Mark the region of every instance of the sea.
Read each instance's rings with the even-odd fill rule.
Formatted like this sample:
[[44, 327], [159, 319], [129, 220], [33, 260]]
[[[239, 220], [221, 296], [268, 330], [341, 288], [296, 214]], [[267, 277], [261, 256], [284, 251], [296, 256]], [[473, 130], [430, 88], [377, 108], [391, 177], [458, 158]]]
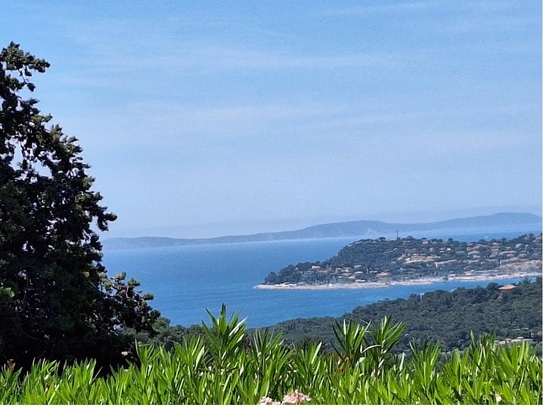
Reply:
[[[153, 293], [154, 299], [149, 303], [174, 325], [190, 326], [196, 324], [209, 323], [208, 311], [217, 316], [224, 303], [229, 315], [240, 314], [249, 328], [270, 326], [279, 322], [293, 319], [325, 316], [338, 317], [360, 306], [388, 299], [406, 298], [411, 295], [437, 290], [451, 291], [460, 287], [471, 288], [487, 286], [491, 281], [449, 281], [431, 284], [406, 286], [394, 285], [378, 288], [314, 290], [271, 290], [254, 289], [256, 285], [261, 284], [270, 272], [277, 272], [284, 267], [293, 264], [326, 260], [334, 255], [343, 247], [361, 237], [335, 238], [216, 244], [104, 251], [103, 263], [111, 276], [124, 272], [141, 283], [140, 289], [145, 293]], [[436, 232], [417, 235], [413, 232], [412, 237], [443, 238], [453, 238], [460, 241], [476, 241], [483, 239], [514, 237], [527, 233], [540, 234], [541, 230], [512, 230], [508, 228], [501, 232], [448, 234]], [[493, 281], [500, 284], [516, 283], [522, 279], [509, 278]]]

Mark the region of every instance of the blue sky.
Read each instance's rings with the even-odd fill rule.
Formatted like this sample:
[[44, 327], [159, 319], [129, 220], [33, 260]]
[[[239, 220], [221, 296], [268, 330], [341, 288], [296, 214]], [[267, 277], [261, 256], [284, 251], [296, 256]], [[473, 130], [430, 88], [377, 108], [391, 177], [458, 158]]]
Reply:
[[30, 1], [4, 3], [0, 11], [2, 47], [12, 42], [53, 64], [46, 74], [35, 78], [40, 108], [62, 125], [66, 133], [78, 137], [105, 205], [119, 216], [107, 236], [159, 235], [177, 237], [201, 237], [293, 229], [323, 222], [366, 219], [390, 221], [427, 221], [507, 211], [541, 212], [542, 179], [541, 76], [541, 1], [529, 0], [458, 1], [438, 0], [372, 1], [91, 1]]

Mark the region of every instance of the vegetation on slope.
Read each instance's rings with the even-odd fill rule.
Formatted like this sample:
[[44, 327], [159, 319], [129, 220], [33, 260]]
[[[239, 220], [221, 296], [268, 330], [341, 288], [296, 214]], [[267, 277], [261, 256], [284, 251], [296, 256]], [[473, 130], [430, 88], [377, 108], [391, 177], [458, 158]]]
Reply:
[[440, 290], [412, 296], [406, 299], [386, 300], [360, 307], [338, 318], [327, 317], [323, 318], [298, 319], [282, 322], [271, 327], [274, 331], [281, 332], [285, 341], [293, 343], [308, 342], [322, 342], [330, 349], [335, 340], [333, 329], [337, 321], [355, 321], [361, 323], [377, 321], [388, 315], [407, 324], [397, 348], [403, 351], [409, 350], [409, 341], [439, 341], [442, 351], [467, 348], [470, 342], [470, 334], [482, 335], [486, 333], [495, 333], [498, 340], [523, 338], [541, 344], [542, 338], [542, 280], [538, 277], [535, 282], [524, 281], [507, 290], [495, 283], [488, 284], [486, 288], [480, 287], [473, 289], [460, 288], [451, 292]]
[[322, 262], [307, 262], [287, 266], [277, 273], [273, 272], [266, 277], [264, 284], [302, 284], [319, 285], [341, 283], [345, 284], [352, 283], [400, 281], [429, 277], [446, 279], [450, 276], [492, 271], [504, 274], [516, 271], [541, 271], [542, 246], [542, 236], [530, 234], [511, 239], [493, 239], [489, 241], [481, 240], [477, 242], [461, 242], [450, 239], [416, 239], [411, 237], [388, 240], [384, 238], [359, 240], [343, 248], [333, 257]]
[[218, 318], [210, 314], [212, 324], [203, 326], [204, 336], [187, 338], [168, 351], [161, 347], [139, 345], [137, 349], [137, 363], [112, 372], [108, 377], [98, 377], [93, 360], [75, 364], [60, 371], [58, 362], [36, 362], [28, 374], [6, 367], [0, 371], [0, 404], [271, 404], [282, 400], [286, 404], [310, 403], [315, 404], [540, 404], [542, 400], [542, 361], [526, 343], [507, 346], [497, 345], [492, 337], [471, 338], [470, 346], [465, 351], [442, 354], [436, 344], [411, 345], [411, 356], [393, 353], [393, 349], [402, 336], [403, 324], [394, 324], [387, 318], [374, 325], [362, 325], [352, 322], [338, 324], [335, 331], [338, 343], [334, 354], [323, 354], [320, 344], [291, 348], [283, 345], [279, 336], [271, 335], [269, 331], [256, 331], [248, 337], [244, 323], [235, 316], [228, 321], [224, 306]]

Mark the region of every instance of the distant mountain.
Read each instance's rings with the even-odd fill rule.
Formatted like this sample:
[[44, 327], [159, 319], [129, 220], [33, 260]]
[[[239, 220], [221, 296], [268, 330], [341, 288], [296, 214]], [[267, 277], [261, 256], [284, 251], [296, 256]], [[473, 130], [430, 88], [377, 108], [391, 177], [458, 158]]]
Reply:
[[153, 247], [164, 247], [207, 244], [267, 241], [344, 237], [362, 238], [369, 237], [390, 236], [397, 233], [405, 236], [412, 233], [423, 232], [436, 232], [442, 234], [452, 232], [469, 234], [469, 232], [482, 233], [494, 233], [508, 230], [512, 227], [526, 228], [540, 233], [542, 227], [542, 217], [529, 213], [500, 213], [492, 215], [461, 218], [425, 223], [387, 223], [379, 221], [369, 220], [354, 221], [324, 224], [317, 225], [298, 230], [292, 231], [261, 233], [248, 235], [228, 236], [211, 238], [183, 239], [160, 237], [117, 238], [103, 240], [104, 249], [131, 249]]

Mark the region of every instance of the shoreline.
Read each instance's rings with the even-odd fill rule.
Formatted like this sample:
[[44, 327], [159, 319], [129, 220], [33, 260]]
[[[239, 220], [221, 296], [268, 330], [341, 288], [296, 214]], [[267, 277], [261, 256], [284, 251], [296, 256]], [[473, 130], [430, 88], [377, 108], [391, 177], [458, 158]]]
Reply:
[[259, 284], [253, 287], [253, 289], [275, 290], [317, 290], [352, 289], [360, 289], [383, 288], [391, 286], [401, 286], [424, 285], [447, 282], [458, 281], [488, 281], [515, 278], [523, 278], [538, 277], [542, 276], [542, 271], [535, 272], [521, 272], [498, 274], [465, 275], [450, 277], [446, 280], [442, 278], [425, 278], [402, 281], [398, 281], [392, 280], [388, 282], [342, 283], [316, 285], [312, 285], [304, 283], [298, 284], [283, 283], [270, 285], [266, 284]]

